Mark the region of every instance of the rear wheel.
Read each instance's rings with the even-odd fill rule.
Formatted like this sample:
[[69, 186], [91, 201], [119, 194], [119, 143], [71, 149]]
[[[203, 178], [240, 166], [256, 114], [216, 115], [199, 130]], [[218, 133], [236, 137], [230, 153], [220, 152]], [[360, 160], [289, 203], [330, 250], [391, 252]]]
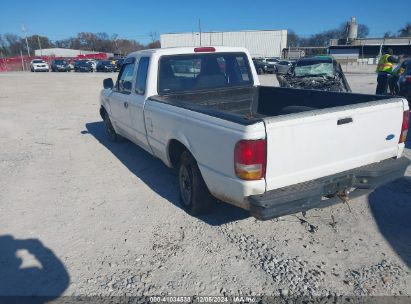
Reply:
[[113, 126], [109, 117], [108, 113], [106, 112], [104, 116], [105, 130], [106, 137], [112, 142], [119, 142], [123, 141], [123, 137], [117, 134]]
[[179, 188], [180, 192], [180, 199], [183, 207], [190, 215], [201, 215], [210, 212], [212, 208], [213, 198], [208, 189], [202, 177], [196, 162], [192, 155], [188, 151], [184, 151], [181, 156], [178, 171]]

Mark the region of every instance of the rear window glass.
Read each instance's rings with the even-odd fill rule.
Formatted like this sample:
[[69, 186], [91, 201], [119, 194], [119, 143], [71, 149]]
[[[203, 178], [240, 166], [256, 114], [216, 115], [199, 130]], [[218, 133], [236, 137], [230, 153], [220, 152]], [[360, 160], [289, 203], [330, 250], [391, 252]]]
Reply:
[[206, 54], [197, 54], [168, 56], [164, 56], [160, 59], [159, 78], [159, 94], [165, 94], [227, 87], [252, 85], [253, 81], [247, 57], [244, 53], [208, 53]]

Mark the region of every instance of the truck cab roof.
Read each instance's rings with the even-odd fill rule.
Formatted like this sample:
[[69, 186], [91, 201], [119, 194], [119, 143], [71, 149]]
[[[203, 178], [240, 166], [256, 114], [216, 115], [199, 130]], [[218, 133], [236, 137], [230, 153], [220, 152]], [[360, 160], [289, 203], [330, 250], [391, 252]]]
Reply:
[[126, 57], [133, 57], [138, 56], [142, 54], [148, 55], [155, 54], [159, 56], [168, 55], [186, 54], [201, 53], [208, 52], [206, 53], [221, 52], [242, 52], [248, 54], [248, 50], [244, 48], [240, 47], [236, 47], [214, 46], [194, 46], [190, 47], [180, 47], [164, 48], [154, 49], [142, 50], [131, 53]]

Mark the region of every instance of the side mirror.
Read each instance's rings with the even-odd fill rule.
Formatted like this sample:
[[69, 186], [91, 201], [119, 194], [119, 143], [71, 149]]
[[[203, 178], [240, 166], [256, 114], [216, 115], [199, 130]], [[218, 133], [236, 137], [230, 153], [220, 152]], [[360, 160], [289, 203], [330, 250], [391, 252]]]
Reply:
[[111, 89], [115, 86], [114, 85], [112, 78], [108, 78], [103, 80], [103, 85], [104, 89]]

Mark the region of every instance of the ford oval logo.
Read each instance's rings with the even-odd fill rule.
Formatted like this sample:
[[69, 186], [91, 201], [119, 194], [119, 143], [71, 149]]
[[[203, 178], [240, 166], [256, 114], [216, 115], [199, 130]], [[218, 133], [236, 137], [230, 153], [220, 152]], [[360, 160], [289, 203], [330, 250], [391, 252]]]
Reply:
[[394, 134], [391, 134], [386, 137], [387, 142], [389, 140], [391, 140], [396, 137], [395, 136]]

